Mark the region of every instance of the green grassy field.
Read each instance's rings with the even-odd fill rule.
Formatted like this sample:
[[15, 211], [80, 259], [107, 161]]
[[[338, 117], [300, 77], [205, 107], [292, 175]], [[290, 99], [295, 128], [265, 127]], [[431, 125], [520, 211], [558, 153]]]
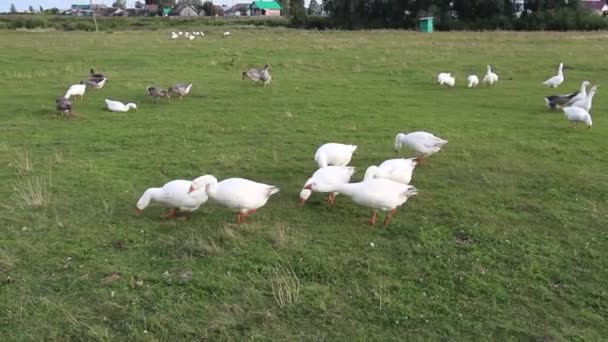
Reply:
[[[608, 98], [601, 87], [593, 105], [593, 129], [572, 129], [562, 113], [546, 111], [542, 96], [576, 90], [585, 78], [601, 86], [608, 83], [606, 33], [438, 33], [430, 35], [396, 31], [332, 32], [234, 28], [230, 39], [221, 38], [221, 28], [195, 41], [170, 40], [167, 32], [76, 33], [0, 31], [1, 180], [0, 291], [0, 340], [12, 340], [304, 340], [308, 341], [433, 339], [454, 340], [598, 340], [608, 336], [608, 192], [607, 119]], [[359, 168], [355, 180], [361, 179], [366, 166], [394, 157], [392, 142], [397, 131], [430, 130], [450, 143], [416, 170], [412, 183], [421, 191], [401, 208], [388, 228], [366, 226], [370, 211], [340, 196], [332, 209], [325, 206], [323, 197], [315, 193], [304, 208], [297, 205], [299, 191], [316, 166], [312, 158], [317, 147], [324, 142], [354, 143], [360, 146], [351, 164]], [[207, 173], [223, 178], [242, 177], [280, 186], [281, 191], [243, 225], [235, 225], [232, 211], [206, 204], [187, 222], [162, 221], [155, 206], [135, 216], [135, 203], [146, 187], [159, 186], [172, 179], [191, 178]], [[110, 75], [105, 87], [74, 103], [76, 119], [53, 118], [54, 99], [86, 75], [91, 66]], [[153, 104], [144, 91], [147, 85], [167, 86], [182, 81], [194, 82], [193, 92], [181, 102]], [[470, 71], [482, 76], [490, 62], [502, 78], [495, 88], [466, 89], [464, 82]], [[265, 88], [240, 79], [242, 69], [270, 63], [274, 83]], [[565, 83], [555, 92], [541, 85], [561, 60], [567, 64]], [[137, 102], [138, 112], [112, 113], [104, 110], [103, 98]], [[440, 88], [434, 82], [439, 71], [452, 71], [457, 77], [456, 89]], [[121, 276], [108, 285], [103, 279], [115, 272]]]

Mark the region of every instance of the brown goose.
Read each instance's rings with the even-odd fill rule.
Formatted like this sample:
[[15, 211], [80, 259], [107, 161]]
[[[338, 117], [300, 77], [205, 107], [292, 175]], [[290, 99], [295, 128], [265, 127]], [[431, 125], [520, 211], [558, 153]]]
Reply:
[[91, 87], [95, 89], [99, 89], [103, 88], [107, 79], [108, 78], [102, 77], [91, 77], [86, 80], [86, 84]]
[[182, 99], [184, 95], [186, 95], [190, 92], [192, 85], [192, 83], [179, 83], [169, 88], [169, 94], [173, 95], [177, 95], [180, 100]]
[[256, 69], [252, 68], [242, 72], [242, 79], [248, 78], [255, 82], [259, 82], [260, 80], [260, 71]]
[[56, 108], [59, 112], [63, 118], [64, 114], [69, 118], [71, 115], [72, 104], [69, 100], [63, 97], [60, 97], [56, 98]]
[[90, 70], [90, 77], [95, 78], [107, 78], [105, 74], [101, 73], [95, 73], [94, 69], [92, 67]]
[[154, 102], [157, 103], [159, 98], [163, 97], [167, 98], [167, 101], [170, 101], [170, 93], [165, 90], [161, 88], [152, 86], [148, 86], [150, 87], [147, 87], [147, 94], [154, 98]]
[[272, 78], [268, 70], [269, 70], [269, 64], [266, 64], [262, 70], [260, 70], [260, 81], [262, 81], [264, 85], [265, 86], [269, 84], [270, 84]]

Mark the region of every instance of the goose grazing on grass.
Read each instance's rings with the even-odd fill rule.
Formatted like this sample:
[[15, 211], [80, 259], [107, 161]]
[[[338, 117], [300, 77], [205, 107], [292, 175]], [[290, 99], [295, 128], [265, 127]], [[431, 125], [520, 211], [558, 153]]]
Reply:
[[568, 106], [580, 100], [585, 100], [587, 96], [586, 88], [591, 83], [588, 81], [583, 81], [581, 85], [580, 91], [576, 91], [570, 94], [562, 95], [551, 95], [544, 98], [546, 104], [548, 108], [553, 110]]
[[404, 145], [415, 151], [419, 156], [417, 162], [421, 163], [423, 158], [431, 155], [439, 151], [448, 141], [435, 136], [433, 134], [423, 131], [416, 131], [408, 134], [402, 133], [398, 133], [395, 138], [394, 149], [396, 154]]
[[573, 127], [576, 127], [580, 123], [584, 123], [587, 127], [587, 129], [590, 129], [592, 125], [592, 120], [591, 116], [588, 111], [583, 108], [577, 107], [564, 107], [563, 110], [566, 117], [569, 120]]
[[[343, 183], [334, 184], [323, 189], [341, 193], [351, 198], [351, 200], [357, 204], [368, 207], [372, 209], [372, 215], [369, 224], [375, 225], [377, 217], [377, 210], [388, 211], [384, 223], [385, 227], [389, 225], [396, 210], [408, 200], [408, 198], [417, 194], [417, 190], [414, 186], [398, 183], [387, 179], [377, 178], [355, 183]], [[313, 182], [304, 188], [314, 191], [318, 191], [319, 187], [324, 186], [317, 182]]]
[[586, 99], [579, 100], [575, 102], [574, 102], [569, 106], [574, 107], [579, 107], [584, 109], [588, 112], [590, 112], [592, 107], [592, 102], [593, 98], [596, 93], [598, 88], [597, 86], [593, 86], [585, 98]]
[[171, 39], [176, 39], [180, 36], [178, 35], [174, 32], [172, 32]]
[[403, 184], [409, 184], [411, 181], [415, 167], [418, 163], [419, 158], [410, 158], [408, 159], [402, 158], [390, 159], [385, 161], [378, 166], [373, 165], [368, 167], [364, 176], [364, 181], [376, 178], [388, 179]]
[[184, 32], [180, 31], [178, 33], [179, 36], [183, 35], [183, 33]]
[[323, 168], [331, 165], [336, 166], [345, 166], [349, 163], [352, 158], [353, 153], [357, 150], [357, 145], [350, 145], [338, 143], [326, 143], [318, 148], [315, 154], [314, 158], [319, 168]]
[[451, 76], [451, 73], [439, 73], [437, 79], [437, 83], [438, 81], [439, 85], [445, 85], [451, 87], [453, 87], [455, 84], [455, 78]]
[[91, 68], [90, 71], [90, 77], [95, 78], [107, 78], [105, 74], [101, 73], [95, 72], [93, 68]]
[[94, 89], [99, 89], [103, 88], [105, 84], [107, 79], [105, 77], [103, 78], [95, 77], [91, 77], [86, 80], [86, 84]]
[[166, 98], [169, 103], [170, 99], [170, 94], [165, 90], [164, 89], [152, 86], [150, 86], [146, 88], [149, 96], [153, 97], [155, 103], [157, 103], [159, 98], [164, 97]]
[[231, 35], [232, 34], [228, 31], [226, 31], [223, 33], [223, 37], [227, 37]]
[[179, 83], [169, 88], [169, 94], [173, 95], [177, 95], [179, 100], [180, 100], [191, 91], [192, 83]]
[[138, 214], [152, 203], [157, 203], [165, 207], [170, 209], [161, 215], [162, 218], [173, 218], [177, 217], [179, 212], [184, 212], [187, 218], [204, 203], [208, 200], [205, 188], [207, 184], [218, 181], [215, 177], [210, 175], [204, 175], [192, 181], [184, 180], [174, 180], [167, 183], [160, 188], [150, 188], [145, 191], [136, 204], [136, 212]]
[[254, 213], [260, 208], [264, 206], [272, 195], [279, 192], [279, 188], [275, 186], [255, 182], [250, 180], [239, 178], [229, 178], [218, 183], [217, 181], [206, 184], [206, 193], [212, 201], [237, 212], [236, 219], [236, 224], [244, 223], [246, 217]]
[[544, 85], [554, 88], [558, 87], [559, 85], [563, 83], [564, 79], [563, 68], [563, 63], [560, 63], [558, 67], [558, 71], [557, 75], [550, 78], [543, 82]]
[[468, 88], [472, 88], [476, 87], [479, 83], [479, 80], [477, 76], [475, 75], [469, 75], [467, 79], [468, 84]]
[[137, 108], [136, 104], [132, 103], [123, 104], [123, 103], [118, 101], [107, 99], [105, 99], [105, 103], [108, 110], [114, 112], [128, 112], [131, 108], [137, 110]]
[[335, 203], [335, 198], [340, 193], [329, 191], [325, 191], [328, 185], [338, 183], [348, 183], [355, 172], [355, 168], [347, 166], [328, 166], [319, 169], [306, 181], [303, 188], [300, 193], [300, 198], [299, 202], [302, 206], [310, 196], [312, 192], [311, 190], [306, 188], [311, 183], [315, 182], [319, 185], [315, 191], [324, 193], [329, 192], [327, 200], [328, 205], [331, 205]]
[[86, 91], [86, 86], [85, 81], [80, 81], [80, 83], [79, 84], [75, 84], [69, 87], [66, 92], [64, 96], [64, 98], [69, 99], [75, 96], [79, 96], [82, 101], [84, 95]]
[[195, 38], [195, 36], [191, 35], [187, 37], [190, 39], [188, 40], [194, 40]]
[[260, 70], [252, 68], [242, 72], [242, 79], [248, 78], [256, 83], [260, 81]]
[[60, 98], [56, 98], [56, 108], [59, 112], [61, 116], [65, 116], [69, 118], [71, 115], [72, 104], [71, 104], [70, 100], [63, 97], [58, 97]]
[[483, 81], [482, 81], [484, 84], [493, 85], [498, 82], [498, 75], [492, 71], [492, 69], [490, 65], [487, 65], [487, 70], [486, 74], [483, 79]]

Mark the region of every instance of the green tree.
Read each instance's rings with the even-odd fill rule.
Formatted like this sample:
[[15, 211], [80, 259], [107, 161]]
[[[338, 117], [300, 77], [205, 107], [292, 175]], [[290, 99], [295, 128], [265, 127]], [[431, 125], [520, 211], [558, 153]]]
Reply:
[[126, 0], [115, 0], [113, 4], [112, 3], [112, 7], [114, 7], [122, 9], [126, 9]]
[[40, 4], [39, 8], [39, 12], [42, 13], [44, 12], [44, 10], [42, 6]]
[[30, 13], [34, 13], [35, 11], [32, 5], [30, 5], [28, 9]]
[[17, 13], [17, 10], [14, 4], [12, 3], [11, 2], [10, 11], [12, 13]]
[[140, 1], [136, 1], [134, 5], [135, 8], [138, 9], [145, 9], [145, 5], [144, 3]]
[[322, 14], [322, 9], [320, 4], [315, 0], [311, 0], [309, 4], [308, 11], [308, 15], [317, 16]]
[[211, 1], [207, 1], [202, 4], [202, 8], [205, 12], [205, 15], [210, 16], [215, 16], [216, 12], [215, 7]]

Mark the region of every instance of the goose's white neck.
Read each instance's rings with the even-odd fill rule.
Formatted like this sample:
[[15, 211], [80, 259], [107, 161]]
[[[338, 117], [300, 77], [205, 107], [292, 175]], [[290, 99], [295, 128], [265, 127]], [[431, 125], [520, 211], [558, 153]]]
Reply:
[[137, 207], [141, 210], [145, 208], [149, 205], [152, 200], [156, 200], [161, 190], [161, 188], [148, 188], [143, 194], [137, 203]]

